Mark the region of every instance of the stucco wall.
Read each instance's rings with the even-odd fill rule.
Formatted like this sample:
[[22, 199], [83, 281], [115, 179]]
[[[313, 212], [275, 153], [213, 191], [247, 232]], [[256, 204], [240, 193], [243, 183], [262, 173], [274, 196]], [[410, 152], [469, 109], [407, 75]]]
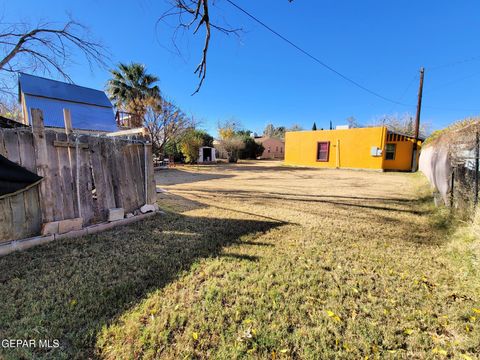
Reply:
[[[412, 153], [413, 149], [414, 141], [405, 141], [387, 141], [386, 144], [396, 144], [395, 160], [384, 160], [383, 168], [387, 170], [399, 170], [406, 171], [411, 170], [412, 166]], [[419, 144], [417, 153], [419, 153], [421, 148]]]
[[[386, 133], [386, 128], [382, 127], [373, 127], [371, 128], [365, 128], [338, 130], [303, 131], [286, 133], [285, 150], [285, 164], [300, 165], [335, 168], [335, 167], [348, 168], [382, 169], [383, 156], [371, 156], [371, 148], [375, 146], [383, 150]], [[325, 162], [321, 162], [317, 161], [317, 142], [330, 141], [329, 161]], [[339, 147], [337, 150], [337, 143]]]
[[284, 142], [278, 139], [272, 138], [269, 138], [258, 141], [259, 142], [263, 145], [264, 149], [264, 151], [261, 157], [263, 159], [284, 159], [285, 147], [285, 146]]

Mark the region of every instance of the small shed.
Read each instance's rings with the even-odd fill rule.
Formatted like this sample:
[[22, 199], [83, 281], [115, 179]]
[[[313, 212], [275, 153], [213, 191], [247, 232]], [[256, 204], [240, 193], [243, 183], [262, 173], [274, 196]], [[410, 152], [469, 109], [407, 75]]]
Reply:
[[22, 73], [19, 73], [19, 101], [22, 107], [24, 122], [27, 125], [31, 125], [31, 108], [41, 109], [44, 115], [45, 127], [64, 128], [64, 117], [63, 110], [66, 109], [70, 110], [72, 126], [73, 129], [82, 130], [92, 130], [100, 132], [114, 132], [118, 130], [112, 105], [106, 94], [102, 91], [54, 80]]
[[214, 147], [209, 147], [205, 146], [200, 148], [199, 153], [198, 163], [207, 163], [216, 162], [216, 158], [215, 149]]

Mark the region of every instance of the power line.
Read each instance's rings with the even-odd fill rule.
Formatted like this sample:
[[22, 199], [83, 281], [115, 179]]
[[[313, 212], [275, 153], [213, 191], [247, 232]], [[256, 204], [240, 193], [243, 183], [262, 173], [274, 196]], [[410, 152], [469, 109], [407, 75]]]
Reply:
[[256, 17], [241, 7], [230, 0], [226, 0], [226, 1], [249, 17], [272, 33], [290, 45], [322, 66], [348, 82], [368, 93], [385, 101], [399, 105], [411, 107], [412, 105], [407, 104], [391, 99], [371, 90], [352, 79], [338, 71], [333, 68], [302, 48], [291, 41], [276, 31]]
[[[307, 51], [303, 49], [256, 17], [235, 3], [231, 0], [225, 0], [240, 11], [259, 24], [297, 50], [313, 60], [322, 66], [353, 85], [370, 94], [385, 101], [398, 105], [409, 107], [415, 107], [415, 105], [404, 103], [400, 101], [394, 100], [380, 94], [364, 86], [338, 71], [321, 60]], [[445, 67], [452, 66], [463, 63], [480, 59], [480, 57], [473, 57], [471, 58], [430, 68], [434, 70]], [[447, 108], [431, 106], [426, 105], [425, 108], [436, 110], [455, 111], [477, 111], [473, 109]], [[406, 92], [411, 85], [411, 82], [405, 91]], [[403, 98], [406, 95], [402, 95]]]
[[452, 67], [457, 65], [462, 64], [469, 62], [480, 60], [480, 56], [474, 56], [476, 57], [472, 57], [465, 59], [452, 62], [441, 65], [436, 66], [429, 68], [427, 68], [429, 71], [436, 70], [444, 68]]
[[480, 74], [480, 72], [475, 72], [475, 73], [452, 80], [446, 83], [444, 83], [431, 89], [429, 89], [429, 92], [435, 91], [437, 90], [462, 81], [465, 80], [472, 78]]
[[[418, 77], [418, 75], [416, 75], [412, 77], [412, 78], [405, 89], [402, 93], [401, 98], [400, 96], [399, 101], [402, 101], [405, 96], [412, 85]], [[392, 113], [395, 108], [396, 108], [397, 104], [394, 104], [388, 113]], [[413, 105], [412, 106], [413, 108]]]

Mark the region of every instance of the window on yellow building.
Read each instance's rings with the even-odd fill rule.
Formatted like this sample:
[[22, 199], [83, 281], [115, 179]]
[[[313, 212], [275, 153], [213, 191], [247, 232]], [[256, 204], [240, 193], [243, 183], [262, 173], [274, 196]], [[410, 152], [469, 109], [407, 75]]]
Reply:
[[329, 158], [329, 148], [330, 142], [326, 141], [328, 142], [318, 142], [317, 145], [317, 161], [324, 162], [328, 162]]
[[388, 160], [393, 160], [395, 159], [396, 145], [397, 144], [386, 144], [385, 159]]

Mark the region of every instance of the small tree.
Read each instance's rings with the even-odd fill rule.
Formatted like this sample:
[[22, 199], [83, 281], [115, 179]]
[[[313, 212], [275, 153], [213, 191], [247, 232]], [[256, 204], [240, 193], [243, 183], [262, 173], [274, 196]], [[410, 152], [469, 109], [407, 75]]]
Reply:
[[291, 132], [298, 131], [302, 131], [304, 130], [303, 127], [302, 128], [299, 124], [296, 124], [292, 125], [289, 129], [285, 130]]
[[238, 125], [232, 120], [231, 120], [218, 124], [219, 142], [218, 146], [220, 151], [226, 153], [229, 162], [233, 163], [238, 161], [239, 155], [239, 150], [243, 149], [245, 145], [241, 135], [239, 135], [238, 131]]
[[356, 118], [353, 116], [351, 116], [346, 119], [349, 128], [356, 128], [360, 127], [358, 122]]
[[203, 141], [202, 146], [211, 147], [213, 147], [213, 143], [214, 139], [213, 136], [212, 136], [205, 131], [203, 130], [197, 130], [198, 134], [202, 137]]
[[180, 144], [181, 139], [171, 139], [165, 144], [163, 153], [165, 158], [166, 157], [170, 159], [173, 159], [174, 162], [182, 162], [186, 159], [185, 158], [181, 150], [181, 142]]
[[180, 149], [183, 154], [185, 158], [185, 162], [189, 163], [193, 163], [197, 162], [199, 155], [199, 149], [203, 146], [204, 138], [204, 132], [199, 131], [192, 128], [186, 131], [182, 137], [180, 141]]
[[250, 136], [250, 131], [241, 131], [237, 133], [242, 137], [244, 145], [243, 149], [239, 150], [239, 159], [255, 159], [263, 154], [264, 148], [262, 144], [256, 142], [255, 139]]
[[317, 129], [316, 122], [314, 122], [312, 128], [313, 131], [316, 131]]
[[263, 133], [264, 137], [274, 138], [283, 139], [285, 135], [286, 129], [284, 126], [275, 127], [273, 124], [268, 124], [265, 128]]

